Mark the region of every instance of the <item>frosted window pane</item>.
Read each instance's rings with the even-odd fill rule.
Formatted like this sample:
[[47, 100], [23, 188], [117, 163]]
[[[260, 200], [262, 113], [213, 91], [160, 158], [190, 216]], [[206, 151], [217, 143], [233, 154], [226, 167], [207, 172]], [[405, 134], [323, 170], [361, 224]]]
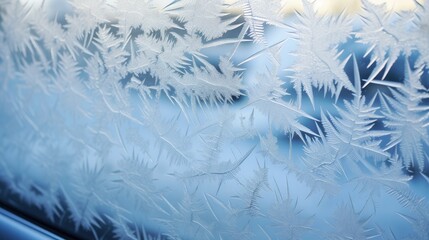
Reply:
[[0, 201], [6, 206], [26, 213], [70, 236], [81, 238], [156, 239], [429, 239], [428, 179], [429, 131], [429, 14], [426, 1], [405, 1], [383, 5], [373, 1], [328, 1], [304, 2], [271, 0], [229, 1], [216, 0], [142, 1], [109, 0], [29, 1], [0, 0]]

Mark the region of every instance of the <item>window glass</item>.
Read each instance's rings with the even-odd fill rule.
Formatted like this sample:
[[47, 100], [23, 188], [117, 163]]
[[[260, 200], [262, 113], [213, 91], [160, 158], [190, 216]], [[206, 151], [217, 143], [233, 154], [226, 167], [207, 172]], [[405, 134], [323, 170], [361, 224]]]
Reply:
[[426, 1], [395, 1], [181, 0], [102, 0], [32, 1], [0, 0], [0, 203], [4, 208], [22, 214], [31, 221], [51, 228], [69, 238], [128, 239], [428, 239], [429, 213], [427, 200], [429, 147], [429, 13]]

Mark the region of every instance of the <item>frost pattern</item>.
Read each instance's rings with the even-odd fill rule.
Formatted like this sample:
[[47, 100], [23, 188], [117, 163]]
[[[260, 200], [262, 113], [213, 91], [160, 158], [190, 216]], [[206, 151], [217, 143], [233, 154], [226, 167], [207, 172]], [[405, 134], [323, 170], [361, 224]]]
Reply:
[[426, 239], [429, 220], [426, 197], [429, 180], [429, 81], [429, 14], [427, 1], [414, 1], [414, 10], [394, 12], [382, 5], [363, 0], [359, 13], [342, 12], [326, 15], [316, 10], [316, 2], [304, 0], [301, 9], [286, 17], [282, 11], [292, 2], [251, 0], [222, 1], [182, 0], [177, 1], [67, 0], [64, 12], [53, 12], [48, 0], [39, 5], [9, 0], [0, 0], [0, 199], [20, 208], [43, 212], [53, 225], [95, 238], [144, 239]]

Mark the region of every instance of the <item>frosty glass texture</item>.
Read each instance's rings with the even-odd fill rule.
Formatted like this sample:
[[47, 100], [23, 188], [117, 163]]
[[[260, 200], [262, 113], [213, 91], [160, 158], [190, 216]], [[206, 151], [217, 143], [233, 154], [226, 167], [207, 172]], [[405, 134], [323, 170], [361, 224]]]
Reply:
[[429, 161], [429, 13], [427, 1], [411, 1], [406, 11], [368, 1], [351, 1], [332, 11], [320, 10], [321, 1], [303, 1], [295, 11], [289, 11], [293, 1], [268, 0], [161, 0], [101, 0], [33, 1], [0, 0], [0, 201], [2, 206], [19, 211], [74, 238], [125, 239], [429, 239], [429, 210], [428, 205]]

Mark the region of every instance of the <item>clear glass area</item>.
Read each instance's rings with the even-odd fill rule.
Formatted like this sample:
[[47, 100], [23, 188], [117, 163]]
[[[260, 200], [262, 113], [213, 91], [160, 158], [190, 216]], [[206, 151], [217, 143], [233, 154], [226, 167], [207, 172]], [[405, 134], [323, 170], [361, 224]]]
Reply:
[[35, 223], [47, 226], [66, 238], [97, 239], [419, 239], [429, 239], [429, 206], [427, 201], [429, 181], [429, 15], [428, 1], [383, 1], [193, 0], [100, 0], [34, 1], [0, 0], [0, 206], [19, 213]]

